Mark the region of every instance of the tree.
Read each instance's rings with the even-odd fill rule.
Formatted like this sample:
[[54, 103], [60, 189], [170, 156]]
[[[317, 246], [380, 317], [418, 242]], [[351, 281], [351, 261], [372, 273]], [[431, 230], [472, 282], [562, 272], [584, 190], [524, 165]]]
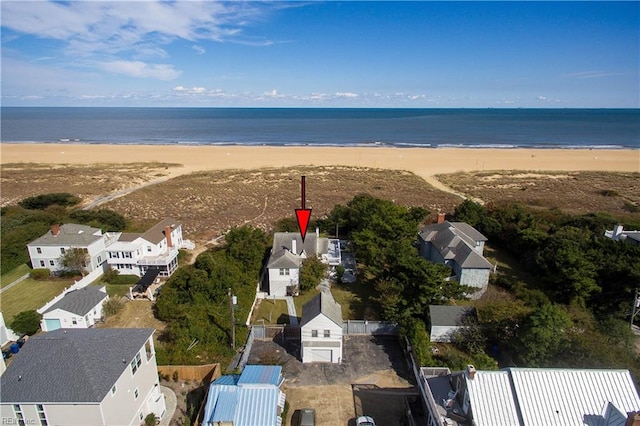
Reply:
[[80, 198], [68, 193], [53, 193], [49, 194], [43, 194], [23, 199], [19, 203], [20, 206], [27, 209], [37, 209], [42, 210], [52, 205], [71, 206], [78, 204], [81, 200]]
[[300, 289], [303, 291], [307, 291], [311, 290], [317, 286], [325, 275], [327, 269], [326, 265], [322, 263], [320, 259], [314, 256], [311, 256], [303, 261], [299, 277]]
[[522, 326], [523, 330], [519, 335], [519, 339], [522, 349], [520, 352], [520, 357], [524, 362], [526, 366], [533, 367], [547, 366], [549, 362], [568, 346], [569, 340], [568, 335], [572, 322], [570, 316], [562, 306], [554, 304], [547, 304], [527, 317]]
[[66, 250], [64, 254], [60, 258], [60, 262], [66, 270], [74, 272], [78, 272], [84, 277], [85, 273], [85, 269], [89, 260], [89, 255], [87, 249], [77, 248], [72, 248]]
[[29, 310], [27, 311], [23, 311], [16, 315], [10, 325], [12, 330], [19, 334], [24, 334], [31, 335], [36, 333], [40, 328], [41, 315], [34, 310]]

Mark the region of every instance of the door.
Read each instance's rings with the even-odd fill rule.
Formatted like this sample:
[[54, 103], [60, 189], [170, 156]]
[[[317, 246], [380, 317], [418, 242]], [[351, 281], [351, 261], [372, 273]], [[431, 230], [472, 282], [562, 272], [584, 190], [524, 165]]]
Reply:
[[52, 331], [61, 328], [61, 324], [60, 319], [45, 319], [45, 325], [46, 331]]
[[332, 361], [332, 350], [330, 349], [312, 349], [312, 362], [327, 362], [331, 363]]

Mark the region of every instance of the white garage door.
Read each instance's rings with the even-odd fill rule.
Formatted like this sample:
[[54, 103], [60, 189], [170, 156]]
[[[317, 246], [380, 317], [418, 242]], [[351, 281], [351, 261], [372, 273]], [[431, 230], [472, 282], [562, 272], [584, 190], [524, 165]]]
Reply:
[[320, 349], [314, 348], [316, 349], [310, 349], [311, 353], [312, 362], [332, 362], [332, 350], [330, 349]]
[[45, 331], [53, 331], [58, 329], [61, 328], [61, 324], [60, 319], [45, 319], [45, 326], [47, 330]]

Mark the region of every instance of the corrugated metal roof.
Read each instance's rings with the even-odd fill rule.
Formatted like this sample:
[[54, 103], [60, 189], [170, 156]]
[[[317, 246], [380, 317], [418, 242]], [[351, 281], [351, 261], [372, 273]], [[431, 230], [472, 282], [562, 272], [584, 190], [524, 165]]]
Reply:
[[224, 385], [216, 385], [212, 383], [210, 389], [205, 410], [205, 421], [207, 425], [213, 425], [217, 422], [232, 421], [235, 426], [276, 426], [278, 422], [278, 403], [281, 391], [276, 387], [271, 385], [264, 385], [260, 387], [243, 387]]
[[585, 417], [602, 417], [602, 409], [609, 401], [626, 413], [640, 408], [640, 399], [629, 370], [595, 370], [547, 369], [510, 369], [511, 376], [523, 419], [525, 425], [551, 424], [556, 425], [583, 425]]
[[240, 376], [241, 375], [223, 375], [214, 381], [213, 384], [220, 385], [236, 385]]
[[282, 367], [277, 365], [246, 365], [243, 370], [241, 375], [237, 383], [239, 386], [257, 384], [269, 384], [279, 386]]
[[492, 426], [510, 426], [519, 425], [518, 412], [508, 373], [507, 371], [477, 371], [473, 380], [467, 379], [469, 394], [474, 421], [477, 426], [491, 425]]
[[609, 402], [624, 413], [640, 409], [640, 399], [629, 370], [548, 369], [512, 368], [495, 372], [487, 371], [477, 371], [473, 380], [467, 378], [469, 393], [474, 421], [477, 426], [515, 425], [534, 426], [544, 425], [565, 426], [602, 425], [613, 418], [605, 418], [605, 408]]

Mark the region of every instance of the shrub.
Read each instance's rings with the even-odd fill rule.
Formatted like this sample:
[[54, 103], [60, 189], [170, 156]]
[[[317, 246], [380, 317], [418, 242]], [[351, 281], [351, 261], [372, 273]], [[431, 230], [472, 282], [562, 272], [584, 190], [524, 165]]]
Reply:
[[46, 280], [50, 278], [51, 276], [51, 272], [49, 269], [45, 268], [38, 268], [30, 271], [29, 276], [31, 279], [38, 280]]
[[116, 298], [111, 298], [106, 302], [104, 303], [103, 307], [104, 315], [109, 316], [117, 314], [123, 307], [123, 303], [119, 300]]
[[154, 413], [150, 413], [145, 417], [144, 422], [145, 426], [155, 426], [157, 419], [155, 414]]
[[115, 269], [109, 269], [104, 273], [101, 280], [109, 284], [114, 284], [114, 281], [118, 278], [119, 274], [119, 271]]
[[179, 374], [177, 370], [173, 372], [172, 378], [174, 382], [177, 382], [179, 378]]
[[49, 194], [43, 194], [32, 197], [25, 198], [19, 202], [19, 205], [24, 208], [32, 210], [42, 210], [52, 205], [67, 206], [72, 206], [80, 203], [81, 199], [80, 198], [69, 193], [53, 193]]
[[40, 329], [40, 325], [41, 315], [34, 310], [30, 310], [18, 313], [10, 325], [12, 330], [19, 334], [24, 334], [31, 335], [36, 333]]

